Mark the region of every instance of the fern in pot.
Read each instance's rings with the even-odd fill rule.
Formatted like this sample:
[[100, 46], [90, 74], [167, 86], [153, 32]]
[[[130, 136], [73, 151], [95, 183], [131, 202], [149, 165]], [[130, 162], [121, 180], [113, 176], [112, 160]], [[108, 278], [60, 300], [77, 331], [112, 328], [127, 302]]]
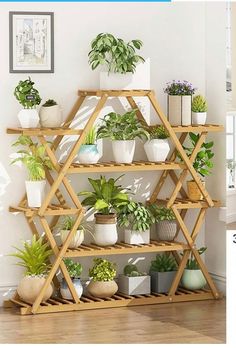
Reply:
[[[48, 244], [43, 242], [43, 238], [38, 238], [34, 235], [31, 242], [24, 241], [22, 250], [15, 246], [16, 252], [9, 255], [15, 257], [21, 260], [16, 264], [26, 269], [25, 270], [25, 275], [21, 280], [17, 288], [17, 292], [21, 299], [28, 303], [33, 304], [40, 292], [45, 282], [48, 272], [50, 269], [50, 262], [49, 258], [53, 252], [48, 248]], [[47, 289], [43, 297], [42, 301], [46, 301], [51, 297], [53, 290], [51, 283]]]
[[146, 207], [143, 203], [131, 201], [122, 208], [118, 215], [118, 225], [125, 228], [124, 233], [124, 237], [125, 243], [130, 244], [150, 244], [150, 229], [151, 225], [155, 222], [155, 220], [148, 207]]
[[177, 223], [176, 218], [172, 210], [163, 206], [159, 206], [155, 204], [151, 204], [149, 208], [156, 221], [156, 228], [158, 240], [169, 241], [170, 241], [174, 240], [177, 230]]
[[17, 115], [20, 122], [21, 127], [24, 128], [34, 128], [38, 126], [39, 121], [39, 117], [38, 113], [36, 109], [36, 106], [40, 104], [41, 100], [41, 98], [38, 91], [34, 86], [35, 83], [32, 81], [30, 77], [28, 77], [28, 79], [19, 82], [14, 91], [14, 95], [19, 103], [23, 106], [23, 109]]
[[[82, 266], [79, 262], [75, 262], [71, 259], [65, 257], [64, 261], [70, 277], [75, 288], [77, 294], [79, 298], [82, 296], [83, 291], [83, 287], [81, 283], [80, 276], [83, 270]], [[66, 299], [72, 300], [73, 298], [70, 291], [68, 286], [66, 280], [63, 278], [60, 285], [60, 292], [63, 298]]]
[[30, 137], [21, 135], [18, 139], [12, 146], [23, 146], [24, 149], [17, 151], [18, 157], [11, 162], [11, 165], [19, 161], [23, 163], [28, 171], [29, 176], [29, 180], [25, 181], [27, 197], [29, 207], [40, 207], [44, 198], [45, 192], [46, 182], [45, 178], [46, 174], [45, 171], [46, 169], [50, 170], [53, 169], [53, 165], [49, 157], [45, 153], [45, 146], [34, 143]]
[[129, 295], [135, 295], [150, 294], [150, 276], [145, 273], [139, 271], [136, 265], [132, 264], [129, 264], [124, 267], [123, 274], [119, 275], [118, 282], [119, 293], [120, 292]]
[[85, 198], [82, 202], [82, 206], [87, 206], [97, 212], [95, 215], [95, 227], [94, 238], [97, 245], [105, 246], [112, 245], [116, 243], [118, 239], [117, 228], [117, 217], [116, 213], [119, 213], [122, 207], [128, 204], [129, 200], [127, 193], [127, 189], [116, 183], [120, 178], [119, 176], [117, 179], [111, 178], [107, 180], [104, 175], [99, 178], [101, 179], [88, 179], [94, 191], [83, 191], [78, 194], [80, 196], [85, 196]]
[[87, 287], [87, 290], [92, 296], [100, 298], [104, 298], [113, 296], [117, 291], [118, 289], [117, 283], [114, 280], [116, 273], [115, 264], [105, 259], [99, 258], [95, 258], [94, 261], [94, 266], [90, 269], [89, 270], [89, 275], [92, 279], [91, 278], [90, 282]]
[[62, 122], [62, 112], [61, 108], [57, 103], [56, 101], [52, 99], [48, 99], [41, 107], [39, 111], [40, 123], [42, 127], [54, 128], [55, 127], [60, 127]]
[[78, 157], [79, 162], [82, 163], [87, 163], [92, 164], [97, 163], [100, 157], [97, 144], [97, 131], [95, 127], [92, 127], [88, 133], [87, 132], [86, 137], [84, 142], [81, 146], [79, 150]]
[[161, 126], [156, 126], [151, 128], [149, 132], [150, 138], [144, 145], [144, 148], [147, 155], [149, 161], [152, 162], [164, 162], [166, 159], [168, 155], [170, 150], [170, 146], [168, 140], [169, 134], [167, 130], [166, 130], [164, 126], [160, 125]]
[[114, 112], [107, 114], [103, 119], [103, 124], [99, 127], [98, 132], [98, 138], [108, 138], [112, 141], [112, 145], [113, 155], [116, 163], [132, 163], [134, 155], [135, 147], [135, 138], [145, 139], [149, 137], [149, 135], [142, 123], [137, 119], [136, 114], [136, 108], [121, 115]]
[[207, 103], [206, 99], [202, 96], [200, 95], [196, 95], [198, 96], [193, 97], [192, 104], [192, 123], [198, 125], [203, 125], [206, 123], [207, 113]]

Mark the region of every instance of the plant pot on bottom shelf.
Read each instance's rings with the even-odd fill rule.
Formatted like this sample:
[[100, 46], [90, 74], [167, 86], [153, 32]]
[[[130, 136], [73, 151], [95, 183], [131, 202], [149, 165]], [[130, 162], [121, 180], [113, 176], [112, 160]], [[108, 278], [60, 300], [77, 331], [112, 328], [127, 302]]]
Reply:
[[150, 294], [150, 276], [143, 273], [139, 272], [136, 265], [126, 265], [124, 268], [123, 272], [124, 274], [119, 275], [118, 280], [118, 288], [121, 293], [129, 295], [135, 295]]
[[118, 240], [117, 225], [117, 221], [116, 214], [113, 213], [109, 214], [98, 214], [98, 213], [94, 215], [95, 217], [95, 229], [94, 236], [95, 242], [97, 245], [104, 246], [114, 245], [117, 241]]
[[[189, 199], [190, 199], [194, 201], [202, 200], [203, 198], [203, 196], [198, 186], [195, 181], [191, 180], [192, 181], [187, 181], [187, 191]], [[205, 188], [205, 181], [202, 181], [202, 184]]]
[[189, 290], [199, 290], [205, 287], [207, 283], [205, 278], [201, 270], [195, 270], [185, 269], [183, 273], [183, 275], [181, 279], [181, 285], [185, 288]]
[[45, 180], [40, 180], [38, 181], [25, 181], [26, 190], [28, 205], [30, 207], [39, 207], [41, 206], [45, 196], [45, 192], [46, 182]]
[[[31, 304], [33, 304], [40, 292], [46, 280], [46, 277], [40, 276], [24, 276], [26, 277], [22, 278], [17, 288], [17, 292], [20, 298], [25, 301]], [[53, 292], [53, 286], [50, 284], [45, 292], [45, 293], [42, 300], [43, 302], [48, 300], [51, 296]]]
[[152, 292], [161, 293], [166, 293], [169, 291], [174, 279], [177, 272], [177, 265], [175, 260], [171, 255], [167, 254], [163, 253], [165, 254], [157, 254], [156, 259], [151, 262], [151, 265], [149, 273], [151, 277], [151, 290]]
[[[82, 296], [83, 290], [83, 286], [82, 286], [80, 278], [79, 278], [81, 274], [83, 269], [81, 264], [79, 262], [75, 262], [71, 259], [65, 257], [64, 262], [71, 279], [77, 294], [79, 298]], [[70, 300], [73, 299], [67, 283], [65, 279], [63, 278], [60, 284], [60, 291], [62, 298]]]
[[39, 111], [40, 123], [42, 127], [52, 128], [56, 127], [60, 127], [62, 122], [62, 112], [61, 108], [54, 100], [50, 99], [49, 99], [42, 105]]
[[150, 242], [150, 230], [140, 231], [131, 230], [125, 229], [124, 234], [124, 239], [125, 243], [130, 244], [149, 244]]

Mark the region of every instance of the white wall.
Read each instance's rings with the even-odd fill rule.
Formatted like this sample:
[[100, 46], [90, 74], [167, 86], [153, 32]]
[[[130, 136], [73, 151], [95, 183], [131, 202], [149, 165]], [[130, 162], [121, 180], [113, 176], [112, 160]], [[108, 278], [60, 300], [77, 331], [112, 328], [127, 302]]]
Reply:
[[[30, 237], [29, 229], [22, 215], [13, 215], [8, 212], [8, 206], [17, 204], [24, 192], [24, 171], [9, 165], [9, 157], [12, 152], [10, 145], [15, 140], [14, 136], [6, 135], [5, 131], [8, 126], [18, 126], [16, 117], [19, 107], [13, 96], [13, 90], [19, 79], [23, 79], [28, 75], [8, 74], [8, 12], [13, 10], [30, 11], [53, 11], [55, 15], [55, 74], [35, 74], [31, 75], [41, 93], [44, 100], [49, 97], [56, 99], [63, 107], [65, 116], [76, 99], [77, 88], [99, 88], [98, 71], [92, 72], [87, 63], [87, 56], [90, 41], [100, 32], [111, 32], [127, 40], [137, 38], [143, 40], [144, 44], [142, 55], [151, 59], [151, 86], [156, 92], [162, 106], [166, 111], [166, 97], [163, 92], [165, 83], [173, 79], [187, 79], [197, 86], [199, 93], [205, 93], [206, 85], [206, 67], [210, 68], [206, 61], [206, 47], [205, 6], [204, 2], [192, 3], [153, 4], [131, 3], [43, 3], [14, 3], [0, 5], [0, 75], [3, 86], [0, 90], [0, 98], [3, 109], [0, 130], [0, 146], [1, 150], [0, 207], [1, 252], [4, 256], [0, 258], [0, 287], [15, 287], [20, 277], [20, 270], [13, 264], [13, 260], [5, 255], [12, 251], [11, 245], [18, 245], [20, 240]], [[150, 191], [156, 185], [153, 181], [154, 173], [141, 173], [133, 175], [126, 175], [125, 183], [131, 184], [135, 178], [137, 185], [139, 198], [143, 190]], [[79, 184], [77, 178], [74, 182], [76, 190], [84, 189], [87, 182], [85, 174]], [[148, 271], [150, 256], [145, 262], [139, 261], [140, 269]], [[217, 107], [219, 100], [213, 92], [209, 97]], [[218, 47], [215, 42], [213, 48], [217, 56], [222, 47]], [[123, 257], [116, 260], [122, 265], [129, 260]], [[215, 257], [210, 256], [209, 264], [214, 265]], [[224, 116], [219, 112], [217, 118], [213, 120], [220, 123], [220, 117]], [[201, 237], [200, 245], [204, 245], [204, 232]], [[217, 174], [216, 179], [218, 184], [222, 178]], [[211, 241], [209, 240], [209, 252], [211, 252]], [[215, 85], [215, 81], [210, 80], [210, 84]]]

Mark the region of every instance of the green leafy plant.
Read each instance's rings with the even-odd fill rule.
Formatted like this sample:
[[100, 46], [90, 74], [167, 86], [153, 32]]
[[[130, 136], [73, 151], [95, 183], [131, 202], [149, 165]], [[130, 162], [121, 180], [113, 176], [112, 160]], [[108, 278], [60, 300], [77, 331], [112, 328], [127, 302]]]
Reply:
[[179, 81], [173, 80], [172, 82], [168, 82], [166, 87], [163, 91], [169, 95], [192, 95], [195, 93], [196, 89], [197, 88], [194, 88], [192, 84], [185, 80], [182, 81], [178, 80]]
[[132, 140], [137, 137], [141, 138], [149, 138], [149, 133], [145, 129], [141, 122], [137, 119], [136, 114], [136, 109], [132, 109], [134, 110], [129, 111], [122, 115], [112, 112], [106, 115], [103, 119], [103, 124], [99, 127], [98, 132], [98, 138], [109, 138], [112, 140]]
[[176, 218], [172, 210], [172, 209], [164, 207], [165, 206], [159, 206], [155, 204], [151, 204], [149, 207], [149, 209], [151, 213], [154, 217], [156, 222], [164, 221], [165, 220], [172, 221], [176, 219]]
[[80, 196], [87, 196], [82, 202], [82, 206], [88, 206], [90, 210], [93, 208], [97, 211], [102, 214], [109, 214], [113, 211], [119, 212], [121, 208], [129, 203], [129, 199], [127, 193], [126, 194], [127, 189], [122, 187], [121, 185], [116, 185], [116, 183], [123, 175], [116, 179], [112, 178], [107, 180], [104, 175], [99, 177], [101, 178], [96, 180], [89, 178], [88, 179], [91, 185], [94, 190], [93, 192], [87, 191], [83, 191], [78, 194]]
[[45, 155], [45, 146], [34, 143], [30, 137], [21, 135], [18, 139], [12, 146], [18, 146], [20, 145], [27, 148], [16, 152], [20, 155], [10, 163], [13, 164], [20, 161], [26, 166], [29, 174], [29, 179], [32, 181], [37, 181], [45, 179], [45, 169], [53, 169], [53, 165], [49, 157]]
[[163, 125], [159, 125], [159, 126], [152, 127], [149, 132], [151, 140], [152, 139], [167, 139], [169, 137], [169, 133]]
[[132, 230], [141, 232], [149, 229], [151, 225], [155, 222], [155, 220], [148, 207], [145, 207], [142, 203], [138, 202], [130, 201], [129, 203], [122, 208], [118, 215], [118, 223], [120, 227], [124, 227], [129, 228]]
[[94, 145], [96, 143], [97, 135], [96, 127], [92, 127], [88, 132], [86, 135], [85, 140], [83, 144], [86, 145]]
[[[198, 263], [195, 258], [192, 252], [190, 254], [190, 258], [188, 260], [186, 265], [186, 269], [192, 270], [196, 270], [200, 269]], [[200, 255], [204, 253], [207, 249], [207, 247], [201, 247], [198, 251]], [[183, 255], [182, 253], [181, 255]]]
[[110, 281], [114, 279], [116, 275], [116, 273], [115, 264], [107, 260], [100, 258], [96, 258], [92, 261], [94, 261], [94, 266], [90, 269], [89, 270], [89, 276], [93, 278], [93, 281]]
[[66, 258], [65, 257], [64, 262], [65, 264], [69, 274], [72, 279], [79, 278], [81, 274], [83, 269], [81, 264], [78, 262], [74, 262], [72, 259]]
[[203, 112], [207, 112], [207, 103], [206, 99], [202, 96], [200, 95], [196, 95], [198, 96], [194, 96], [192, 102], [192, 111], [197, 113], [200, 112], [200, 113]]
[[165, 272], [176, 271], [177, 269], [177, 264], [175, 260], [171, 255], [164, 253], [162, 254], [158, 254], [156, 255], [156, 259], [152, 261], [151, 262], [150, 273], [151, 271], [160, 272]]
[[28, 77], [28, 79], [19, 82], [14, 91], [14, 95], [21, 105], [26, 109], [31, 109], [40, 104], [41, 100], [38, 90], [33, 87], [35, 83], [32, 81], [30, 77]]
[[91, 66], [92, 70], [94, 70], [100, 65], [105, 65], [108, 70], [108, 73], [112, 72], [116, 73], [120, 73], [124, 74], [129, 72], [134, 73], [136, 69], [136, 65], [140, 62], [145, 62], [144, 58], [136, 54], [136, 49], [139, 50], [142, 46], [142, 40], [132, 40], [126, 43], [125, 41], [119, 38], [115, 38], [112, 34], [106, 33], [100, 33], [91, 43], [91, 50], [88, 54], [89, 58], [89, 63]]
[[13, 247], [18, 251], [15, 253], [13, 253], [8, 256], [13, 256], [21, 260], [16, 264], [23, 267], [24, 267], [26, 271], [25, 274], [31, 276], [43, 276], [47, 274], [50, 268], [50, 262], [49, 258], [53, 252], [49, 248], [48, 243], [44, 243], [42, 237], [37, 239], [35, 235], [34, 235], [31, 242], [23, 242], [23, 250], [17, 247]]
[[52, 99], [48, 99], [42, 106], [45, 107], [49, 107], [57, 105], [57, 102]]
[[137, 266], [135, 265], [129, 264], [125, 266], [123, 272], [125, 276], [131, 277], [135, 277], [142, 276], [146, 275], [146, 273], [139, 272]]

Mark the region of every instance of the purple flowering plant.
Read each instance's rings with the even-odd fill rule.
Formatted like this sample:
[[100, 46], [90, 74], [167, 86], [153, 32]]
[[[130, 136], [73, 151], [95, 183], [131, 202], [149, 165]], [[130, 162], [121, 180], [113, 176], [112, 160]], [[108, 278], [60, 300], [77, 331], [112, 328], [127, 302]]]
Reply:
[[170, 95], [192, 95], [194, 94], [196, 90], [191, 83], [185, 80], [182, 81], [178, 80], [173, 80], [172, 82], [168, 82], [166, 87], [164, 90], [164, 92]]

